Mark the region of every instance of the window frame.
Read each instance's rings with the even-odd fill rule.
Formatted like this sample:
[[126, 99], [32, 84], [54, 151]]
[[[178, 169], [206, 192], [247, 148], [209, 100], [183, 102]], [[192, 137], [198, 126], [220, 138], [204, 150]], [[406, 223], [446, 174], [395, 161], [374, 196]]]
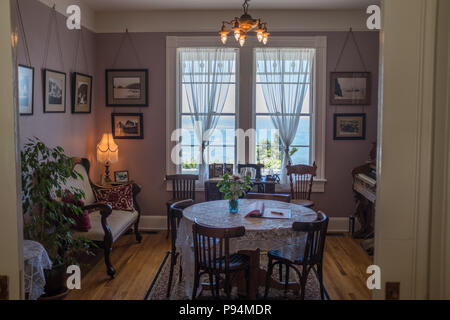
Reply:
[[[194, 113], [187, 112], [183, 112], [182, 99], [178, 99], [182, 96], [182, 85], [183, 87], [182, 73], [180, 70], [181, 66], [178, 64], [181, 63], [180, 55], [180, 51], [185, 48], [195, 47], [200, 49], [203, 48], [207, 49], [214, 48], [223, 48], [223, 46], [205, 46], [184, 46], [176, 48], [177, 53], [176, 57], [177, 61], [177, 95], [181, 94], [181, 96], [177, 96], [177, 104], [176, 108], [177, 112], [176, 114], [177, 120], [177, 128], [182, 128], [182, 120], [183, 116], [190, 116]], [[233, 113], [224, 112], [219, 115], [221, 116], [234, 116], [234, 125], [236, 130], [238, 126], [239, 102], [239, 97], [238, 93], [239, 89], [239, 50], [235, 50], [236, 55], [235, 68], [234, 77], [235, 75], [235, 82], [229, 84], [235, 84], [235, 112]], [[236, 138], [234, 141], [234, 166], [237, 162], [237, 149]], [[180, 165], [176, 165], [176, 174], [183, 174], [182, 164], [178, 164]], [[218, 146], [223, 148], [230, 147], [225, 142], [221, 145], [213, 145], [216, 147]], [[198, 170], [196, 168], [195, 172], [184, 172], [187, 174], [198, 174]], [[193, 148], [197, 147], [194, 145], [189, 145], [189, 146], [181, 144], [182, 148], [184, 146]], [[201, 116], [206, 114], [198, 114]], [[231, 47], [234, 49], [239, 49], [237, 48]]]
[[[325, 192], [325, 185], [327, 181], [325, 175], [325, 154], [326, 122], [326, 102], [327, 96], [326, 92], [327, 66], [327, 39], [325, 36], [309, 37], [287, 37], [272, 37], [267, 45], [255, 45], [252, 49], [252, 58], [253, 62], [252, 79], [253, 90], [252, 99], [252, 127], [256, 129], [256, 115], [263, 115], [256, 112], [256, 74], [257, 70], [256, 61], [256, 49], [265, 47], [280, 48], [300, 48], [315, 49], [315, 54], [311, 78], [312, 92], [310, 92], [311, 106], [312, 109], [310, 127], [311, 132], [310, 137], [310, 158], [311, 165], [315, 161], [318, 168], [316, 177], [313, 184], [313, 192]], [[290, 187], [289, 183], [278, 186], [277, 191], [290, 192]], [[256, 156], [256, 145], [253, 148], [255, 158]], [[256, 162], [256, 158], [251, 159]]]
[[[311, 69], [310, 81], [307, 84], [310, 86], [309, 101], [310, 104], [309, 113], [291, 113], [283, 115], [285, 116], [309, 117], [309, 145], [298, 145], [292, 144], [289, 148], [309, 148], [309, 163], [311, 166], [315, 159], [314, 151], [315, 127], [315, 107], [313, 98], [315, 94], [316, 87], [315, 86], [315, 59], [316, 51], [314, 51], [313, 63]], [[271, 117], [272, 113], [261, 113], [257, 112], [256, 107], [256, 100], [257, 88], [258, 84], [262, 84], [264, 82], [257, 82], [257, 61], [256, 57], [258, 48], [253, 48], [254, 73], [253, 78], [253, 87], [254, 123], [254, 127], [256, 130], [257, 117]], [[281, 49], [297, 49], [301, 50], [302, 48], [278, 48]], [[256, 141], [255, 150], [257, 149], [258, 145], [258, 141]]]
[[[178, 118], [176, 114], [178, 106], [179, 90], [176, 84], [178, 76], [176, 64], [178, 60], [176, 48], [185, 47], [225, 47], [238, 49], [236, 80], [236, 128], [241, 128], [245, 131], [249, 128], [255, 128], [255, 95], [250, 93], [248, 100], [252, 110], [241, 110], [240, 103], [244, 102], [240, 96], [241, 86], [248, 82], [248, 90], [254, 90], [255, 86], [254, 72], [255, 64], [253, 57], [253, 47], [281, 47], [316, 48], [316, 66], [315, 75], [316, 91], [313, 99], [316, 106], [315, 133], [315, 142], [311, 145], [314, 150], [315, 160], [318, 167], [317, 176], [313, 184], [313, 192], [324, 192], [326, 183], [325, 174], [325, 136], [327, 89], [327, 36], [272, 36], [267, 45], [260, 44], [255, 37], [249, 37], [244, 47], [240, 48], [238, 43], [230, 38], [226, 45], [222, 44], [218, 36], [166, 36], [166, 174], [176, 174], [176, 166], [171, 160], [172, 149], [176, 146], [176, 142], [171, 141], [172, 132], [179, 127]], [[248, 162], [255, 161], [255, 153], [253, 148], [246, 148]], [[243, 70], [239, 66], [244, 63], [249, 64], [250, 74], [241, 79]], [[289, 192], [289, 184], [276, 187], [279, 192]], [[241, 122], [241, 116], [246, 124], [247, 114], [249, 123], [243, 126]], [[202, 191], [204, 186], [198, 186], [198, 191]], [[167, 184], [167, 190], [171, 190], [171, 184]], [[246, 113], [241, 115], [242, 111]]]

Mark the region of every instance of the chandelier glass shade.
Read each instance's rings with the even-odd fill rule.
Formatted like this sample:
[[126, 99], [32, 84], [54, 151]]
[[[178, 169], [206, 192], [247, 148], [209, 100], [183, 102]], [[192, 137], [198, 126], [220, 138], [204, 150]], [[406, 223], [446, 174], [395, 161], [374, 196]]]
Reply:
[[234, 35], [235, 40], [243, 47], [245, 43], [247, 38], [247, 32], [253, 31], [256, 33], [258, 41], [264, 44], [267, 44], [270, 33], [267, 30], [267, 23], [260, 20], [262, 19], [253, 19], [248, 13], [248, 2], [251, 0], [245, 0], [243, 5], [244, 13], [240, 18], [236, 17], [230, 21], [223, 21], [221, 31], [219, 32], [222, 43], [226, 44], [230, 31], [228, 30], [227, 25], [229, 25]]

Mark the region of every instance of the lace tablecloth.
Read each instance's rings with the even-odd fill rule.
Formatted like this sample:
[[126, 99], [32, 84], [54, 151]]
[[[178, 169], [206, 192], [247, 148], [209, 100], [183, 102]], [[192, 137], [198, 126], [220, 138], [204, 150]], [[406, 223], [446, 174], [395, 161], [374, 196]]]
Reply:
[[[304, 234], [292, 231], [292, 225], [294, 221], [310, 222], [315, 220], [317, 216], [316, 212], [308, 208], [293, 204], [267, 200], [251, 200], [241, 199], [239, 202], [239, 212], [235, 214], [230, 214], [227, 200], [206, 202], [194, 205], [184, 210], [183, 214], [183, 218], [180, 223], [177, 236], [177, 247], [182, 257], [183, 271], [185, 279], [186, 296], [190, 297], [193, 289], [194, 271], [194, 258], [192, 232], [192, 228], [193, 222], [197, 219], [198, 223], [218, 227], [228, 227], [243, 226], [247, 229], [244, 236], [240, 238], [230, 240], [230, 252], [236, 252], [240, 250], [270, 250], [287, 245], [301, 245], [305, 240]], [[275, 219], [245, 218], [246, 214], [250, 211], [250, 206], [257, 201], [264, 201], [264, 208], [285, 209], [291, 209], [292, 213], [291, 219]]]
[[45, 281], [44, 269], [52, 269], [52, 263], [48, 256], [47, 252], [44, 248], [40, 243], [28, 240], [24, 240], [24, 262], [25, 272], [24, 276], [25, 280], [25, 291], [29, 296], [29, 300], [36, 300], [44, 293]]

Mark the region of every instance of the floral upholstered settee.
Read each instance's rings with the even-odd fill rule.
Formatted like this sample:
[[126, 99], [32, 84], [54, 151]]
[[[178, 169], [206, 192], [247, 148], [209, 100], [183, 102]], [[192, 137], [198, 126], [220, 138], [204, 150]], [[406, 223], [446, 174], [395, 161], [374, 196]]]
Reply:
[[132, 228], [134, 228], [136, 239], [140, 244], [142, 239], [139, 231], [140, 209], [136, 197], [141, 190], [140, 186], [136, 184], [131, 184], [132, 192], [132, 207], [130, 211], [117, 210], [113, 210], [112, 206], [104, 202], [97, 202], [96, 191], [108, 189], [92, 183], [89, 177], [89, 173], [90, 165], [89, 160], [82, 158], [72, 158], [72, 163], [73, 169], [83, 177], [83, 179], [69, 179], [66, 183], [68, 188], [74, 187], [80, 189], [84, 192], [85, 196], [83, 200], [85, 206], [83, 209], [88, 211], [91, 228], [86, 232], [75, 231], [74, 237], [82, 237], [96, 242], [102, 245], [104, 249], [104, 257], [108, 275], [113, 279], [116, 272], [111, 263], [110, 256], [112, 249], [112, 244], [123, 234]]

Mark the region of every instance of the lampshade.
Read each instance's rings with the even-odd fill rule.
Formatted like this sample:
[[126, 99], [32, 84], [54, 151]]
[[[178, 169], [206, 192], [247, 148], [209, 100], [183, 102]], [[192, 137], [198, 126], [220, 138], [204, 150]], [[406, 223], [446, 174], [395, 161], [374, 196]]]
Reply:
[[107, 162], [114, 163], [118, 161], [118, 154], [119, 150], [118, 146], [114, 141], [113, 137], [111, 133], [104, 133], [102, 138], [100, 142], [97, 146], [97, 160], [100, 162]]

